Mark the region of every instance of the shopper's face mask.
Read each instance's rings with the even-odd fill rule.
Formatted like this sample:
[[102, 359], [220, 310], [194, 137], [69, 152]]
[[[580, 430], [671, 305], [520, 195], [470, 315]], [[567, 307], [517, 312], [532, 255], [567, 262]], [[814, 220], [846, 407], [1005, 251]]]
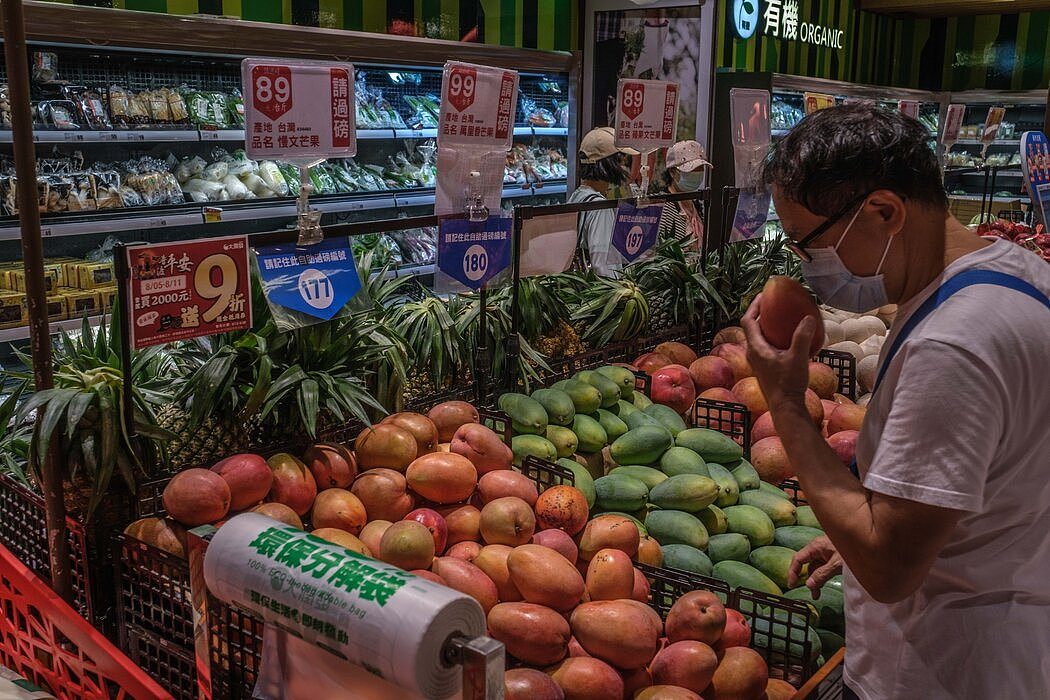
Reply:
[[693, 172], [680, 172], [677, 181], [679, 189], [684, 192], [691, 192], [699, 190], [702, 184], [703, 176], [702, 172], [698, 170]]
[[854, 274], [846, 266], [837, 251], [864, 208], [862, 203], [834, 247], [806, 249], [808, 261], [804, 258], [801, 264], [802, 274], [815, 293], [828, 305], [846, 311], [857, 313], [881, 307], [889, 303], [884, 279], [881, 270], [893, 241], [892, 236], [888, 241], [875, 275], [866, 277]]

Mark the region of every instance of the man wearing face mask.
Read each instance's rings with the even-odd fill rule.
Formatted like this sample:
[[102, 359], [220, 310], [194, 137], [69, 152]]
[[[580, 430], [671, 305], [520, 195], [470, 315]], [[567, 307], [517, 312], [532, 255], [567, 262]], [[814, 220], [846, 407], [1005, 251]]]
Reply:
[[757, 323], [763, 304], [759, 296], [744, 318], [749, 357], [792, 465], [826, 535], [797, 554], [790, 575], [796, 579], [804, 562], [811, 566], [807, 584], [815, 591], [845, 563], [847, 696], [864, 699], [1050, 698], [1050, 433], [1044, 423], [1050, 412], [1050, 376], [1045, 367], [1050, 338], [1050, 268], [1037, 256], [1008, 241], [980, 239], [949, 214], [937, 160], [921, 123], [897, 113], [857, 105], [830, 108], [805, 118], [772, 152], [764, 170], [781, 220], [813, 289], [827, 304], [857, 313], [895, 302], [899, 311], [881, 354], [877, 383], [858, 441], [854, 468], [846, 469], [811, 421], [804, 406], [809, 342], [816, 328], [812, 318], [799, 324], [790, 350], [775, 349], [763, 337]]
[[[706, 158], [703, 146], [696, 141], [688, 140], [676, 143], [668, 150], [665, 163], [668, 193], [696, 192], [703, 186], [704, 169], [711, 166]], [[704, 229], [699, 201], [670, 201], [664, 205], [659, 227], [659, 239], [664, 240], [674, 238], [682, 240], [687, 250], [701, 251], [703, 243]]]

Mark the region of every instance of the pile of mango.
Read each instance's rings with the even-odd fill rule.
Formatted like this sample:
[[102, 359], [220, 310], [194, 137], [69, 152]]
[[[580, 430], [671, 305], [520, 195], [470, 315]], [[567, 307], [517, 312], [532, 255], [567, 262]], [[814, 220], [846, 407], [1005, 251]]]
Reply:
[[[511, 417], [513, 429], [512, 448], [516, 466], [529, 454], [558, 464], [574, 472], [576, 487], [585, 494], [592, 514], [617, 514], [629, 518], [639, 528], [643, 552], [652, 552], [646, 563], [718, 578], [734, 588], [742, 587], [809, 602], [815, 631], [810, 639], [815, 660], [823, 651], [829, 656], [844, 643], [841, 579], [830, 581], [817, 601], [804, 585], [791, 589], [787, 577], [794, 554], [823, 533], [809, 505], [796, 507], [788, 494], [776, 485], [762, 481], [758, 471], [743, 456], [743, 448], [726, 435], [710, 429], [689, 427], [676, 410], [650, 401], [634, 388], [634, 374], [625, 368], [610, 366], [578, 373], [574, 377], [528, 395], [503, 394], [498, 407]], [[759, 635], [763, 620], [756, 620]]]

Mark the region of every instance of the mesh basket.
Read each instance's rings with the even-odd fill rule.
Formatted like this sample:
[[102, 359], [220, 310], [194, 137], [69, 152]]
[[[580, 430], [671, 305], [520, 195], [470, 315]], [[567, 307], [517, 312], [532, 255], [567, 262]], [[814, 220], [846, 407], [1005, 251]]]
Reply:
[[[51, 574], [44, 501], [42, 497], [16, 481], [9, 475], [0, 473], [0, 542], [41, 579], [50, 583]], [[86, 533], [83, 525], [67, 517], [67, 535], [73, 584], [73, 607], [89, 621], [96, 622], [94, 608], [90, 592], [89, 557]]]
[[665, 620], [673, 604], [686, 593], [697, 590], [708, 590], [714, 592], [725, 602], [729, 600], [731, 591], [727, 584], [719, 580], [693, 573], [670, 568], [655, 567], [638, 562], [634, 564], [646, 577], [650, 586], [650, 604]]
[[550, 487], [562, 485], [575, 486], [575, 477], [572, 471], [557, 464], [529, 455], [522, 460], [520, 471], [527, 477], [535, 482], [540, 493]]
[[510, 445], [512, 438], [512, 422], [508, 415], [500, 411], [487, 409], [479, 409], [479, 417], [481, 423], [495, 432], [499, 435], [505, 444]]
[[694, 404], [691, 414], [692, 426], [706, 428], [720, 432], [726, 435], [742, 446], [746, 460], [750, 458], [751, 417], [749, 409], [743, 404], [706, 399], [698, 399]]
[[855, 401], [857, 397], [856, 372], [856, 358], [849, 353], [824, 349], [819, 352], [817, 357], [818, 361], [831, 367], [836, 373], [839, 379], [838, 393], [843, 395]]
[[791, 501], [797, 506], [808, 505], [808, 501], [805, 499], [804, 494], [798, 481], [794, 479], [788, 479], [780, 484], [780, 488], [786, 492], [789, 496]]
[[798, 687], [814, 673], [819, 653], [812, 641], [816, 635], [809, 623], [810, 608], [806, 603], [746, 588], [738, 588], [732, 591], [730, 606], [740, 611], [747, 619], [752, 631], [751, 646], [766, 659], [771, 677], [782, 679]]
[[196, 665], [196, 660], [192, 645], [188, 650], [170, 642], [161, 635], [155, 634], [133, 625], [127, 626], [122, 625], [121, 634], [123, 648], [132, 662], [144, 670], [178, 700], [195, 700], [198, 696]]
[[252, 697], [259, 670], [264, 628], [264, 623], [253, 615], [235, 606], [228, 605], [209, 595], [208, 604], [209, 636], [208, 640], [212, 686], [212, 697], [216, 699], [246, 699]]

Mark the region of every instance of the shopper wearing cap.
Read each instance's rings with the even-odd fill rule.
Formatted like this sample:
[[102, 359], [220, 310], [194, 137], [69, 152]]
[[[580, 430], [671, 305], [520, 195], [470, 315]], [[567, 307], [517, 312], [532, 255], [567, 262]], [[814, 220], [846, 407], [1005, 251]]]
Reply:
[[[611, 187], [625, 184], [629, 178], [624, 163], [625, 156], [638, 154], [630, 149], [620, 149], [615, 146], [613, 129], [609, 127], [599, 127], [588, 132], [581, 141], [578, 158], [578, 167], [581, 184], [568, 199], [568, 203], [582, 203], [606, 200]], [[616, 213], [612, 208], [581, 213], [578, 220], [578, 266], [593, 269], [598, 276], [617, 277], [625, 262], [624, 257], [611, 245]]]
[[815, 426], [804, 406], [809, 345], [816, 323], [809, 317], [796, 328], [791, 350], [777, 350], [765, 340], [756, 321], [764, 306], [760, 295], [744, 317], [749, 360], [760, 382], [786, 453], [826, 534], [796, 555], [791, 576], [809, 563], [808, 585], [815, 590], [845, 564], [847, 698], [935, 700], [1050, 697], [1050, 429], [1050, 373], [1047, 369], [1050, 327], [1050, 265], [1011, 241], [981, 239], [950, 215], [929, 133], [918, 121], [894, 112], [856, 105], [828, 108], [807, 117], [775, 146], [764, 169], [782, 225], [803, 262], [802, 272], [815, 293], [832, 306], [857, 313], [893, 302], [900, 307], [881, 354], [877, 381], [859, 437], [854, 469], [846, 469]]
[[[665, 163], [668, 193], [696, 192], [704, 185], [704, 169], [711, 166], [706, 159], [703, 146], [694, 140], [685, 140], [675, 144], [668, 150]], [[702, 214], [696, 201], [690, 200], [669, 202], [665, 204], [659, 226], [659, 236], [661, 240], [674, 238], [682, 240], [686, 248], [699, 251], [703, 247], [704, 228]]]

